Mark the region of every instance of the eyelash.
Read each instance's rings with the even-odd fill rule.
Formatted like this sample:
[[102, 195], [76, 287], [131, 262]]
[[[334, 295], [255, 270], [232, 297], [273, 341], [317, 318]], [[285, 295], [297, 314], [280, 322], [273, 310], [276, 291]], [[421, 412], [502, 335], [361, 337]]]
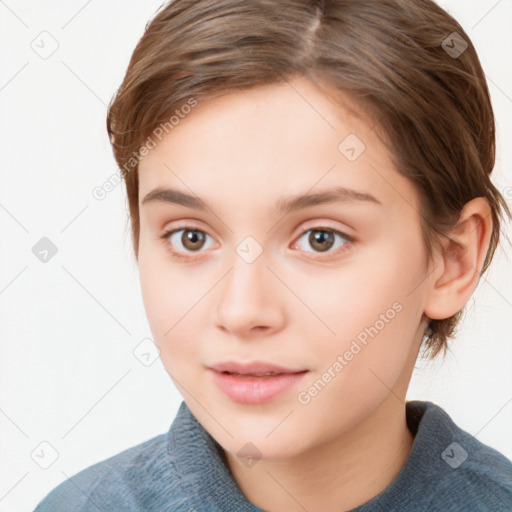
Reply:
[[[210, 236], [204, 231], [188, 225], [184, 225], [167, 231], [160, 236], [161, 241], [174, 258], [185, 260], [191, 260], [195, 259], [195, 256], [186, 255], [173, 249], [169, 242], [170, 235], [180, 231], [195, 231]], [[318, 226], [314, 226], [302, 231], [296, 240], [300, 240], [305, 234], [311, 231], [316, 231], [332, 233], [332, 234], [337, 235], [346, 240], [344, 244], [335, 251], [327, 251], [326, 254], [330, 254], [332, 252], [345, 252], [352, 243], [355, 242], [355, 238], [340, 231], [333, 228]], [[311, 251], [315, 254], [324, 254], [320, 252]], [[197, 255], [202, 251], [198, 251]]]

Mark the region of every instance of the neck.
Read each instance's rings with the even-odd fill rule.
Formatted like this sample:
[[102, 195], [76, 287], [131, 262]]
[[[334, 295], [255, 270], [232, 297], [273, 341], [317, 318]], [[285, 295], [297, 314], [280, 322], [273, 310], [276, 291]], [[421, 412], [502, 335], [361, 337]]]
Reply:
[[261, 459], [250, 469], [234, 456], [226, 451], [226, 461], [235, 480], [243, 493], [250, 502], [269, 512], [285, 510], [292, 512], [316, 511], [331, 512], [352, 509], [370, 500], [386, 488], [398, 474], [405, 463], [413, 445], [414, 437], [407, 428], [404, 402], [391, 392], [379, 406], [353, 428], [340, 436], [295, 457], [284, 460]]

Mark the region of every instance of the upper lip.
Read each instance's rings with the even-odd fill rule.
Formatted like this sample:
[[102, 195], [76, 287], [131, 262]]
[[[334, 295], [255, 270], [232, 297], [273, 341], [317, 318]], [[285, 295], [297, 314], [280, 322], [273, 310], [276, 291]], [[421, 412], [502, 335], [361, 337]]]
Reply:
[[270, 363], [258, 361], [241, 363], [229, 361], [225, 362], [221, 362], [208, 367], [214, 371], [221, 372], [236, 373], [243, 374], [254, 375], [271, 373], [280, 374], [288, 374], [302, 372], [307, 370], [301, 369], [299, 370], [287, 368]]

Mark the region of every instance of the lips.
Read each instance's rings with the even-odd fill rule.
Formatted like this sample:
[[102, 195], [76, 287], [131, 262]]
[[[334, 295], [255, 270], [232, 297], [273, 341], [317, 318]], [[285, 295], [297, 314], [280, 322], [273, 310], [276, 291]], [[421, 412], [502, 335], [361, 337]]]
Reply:
[[296, 386], [308, 371], [304, 369], [292, 369], [264, 362], [237, 363], [233, 362], [223, 362], [208, 367], [212, 374], [213, 381], [219, 389], [233, 401], [245, 404], [261, 404], [272, 400], [286, 391]]
[[299, 373], [305, 371], [305, 369], [292, 369], [272, 364], [273, 363], [260, 362], [255, 362], [244, 363], [228, 362], [223, 362], [210, 366], [211, 369], [220, 373], [226, 373], [243, 376], [262, 377], [276, 376], [277, 375]]

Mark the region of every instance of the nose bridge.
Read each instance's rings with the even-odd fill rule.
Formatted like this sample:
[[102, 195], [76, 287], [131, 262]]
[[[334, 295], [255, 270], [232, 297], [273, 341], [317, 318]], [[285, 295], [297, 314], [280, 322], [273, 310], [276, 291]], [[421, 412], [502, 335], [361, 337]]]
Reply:
[[268, 258], [261, 244], [253, 236], [247, 236], [234, 248], [234, 252], [229, 259], [230, 271], [225, 279], [216, 308], [216, 322], [231, 331], [241, 331], [248, 330], [255, 326], [272, 326], [276, 320], [275, 314], [278, 309], [272, 304], [276, 296], [268, 290], [271, 285], [270, 280], [274, 277], [267, 267]]
[[234, 252], [230, 259], [232, 270], [227, 278], [228, 282], [225, 291], [231, 294], [236, 294], [234, 298], [239, 300], [243, 298], [245, 300], [249, 299], [257, 300], [259, 294], [262, 288], [266, 285], [268, 280], [265, 274], [269, 271], [266, 267], [268, 258], [264, 251], [263, 247], [252, 235], [248, 235], [234, 248]]

